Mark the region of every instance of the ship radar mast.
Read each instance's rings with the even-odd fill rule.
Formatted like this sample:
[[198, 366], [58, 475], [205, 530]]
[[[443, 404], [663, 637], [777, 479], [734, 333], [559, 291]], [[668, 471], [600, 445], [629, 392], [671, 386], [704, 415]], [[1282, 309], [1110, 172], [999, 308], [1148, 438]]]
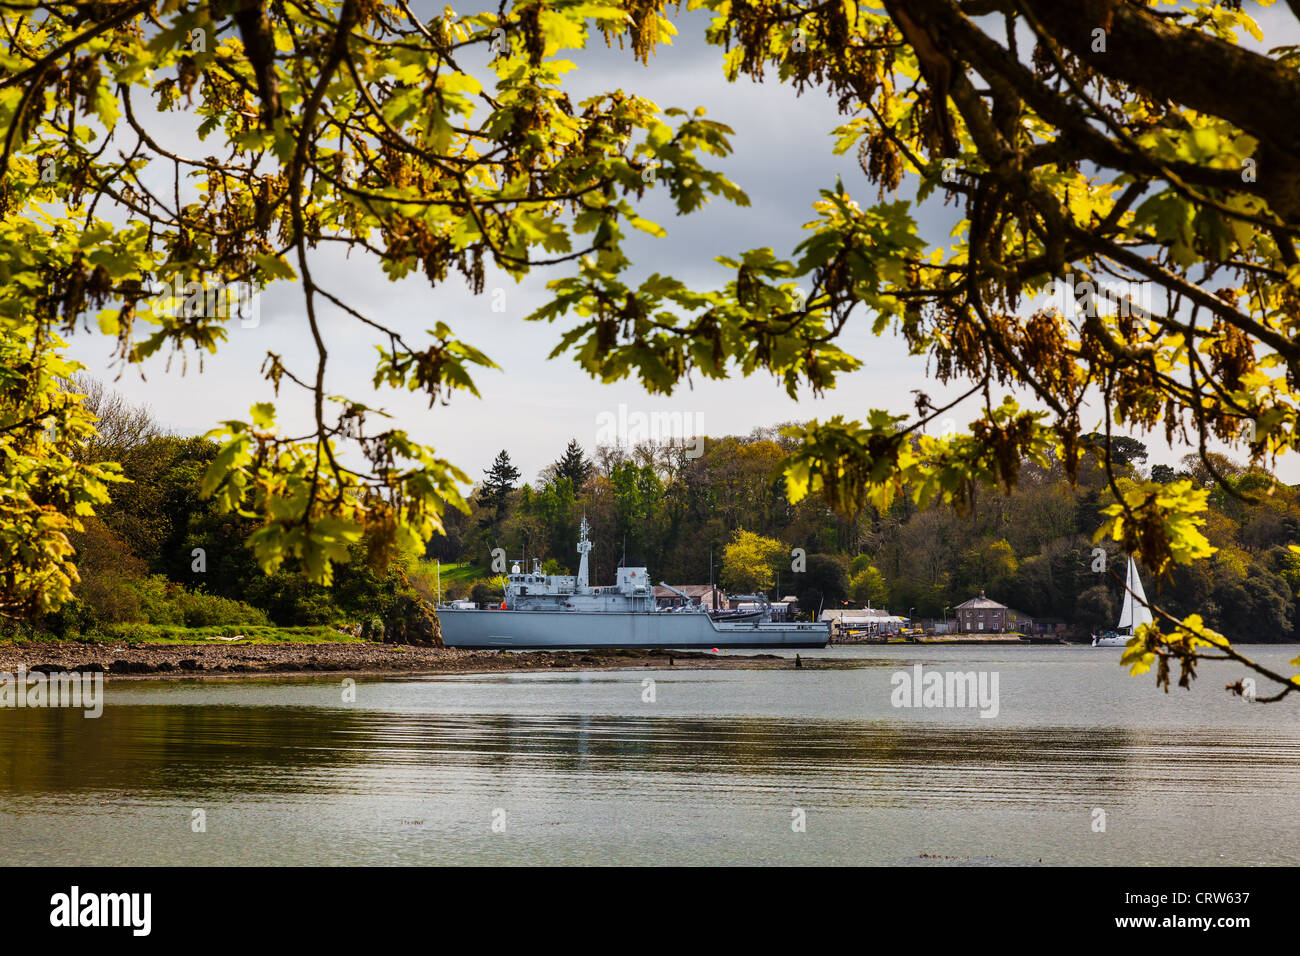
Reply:
[[576, 548], [581, 557], [576, 582], [577, 590], [584, 591], [589, 588], [589, 568], [588, 555], [592, 548], [589, 538], [589, 526], [584, 513], [580, 527], [580, 537]]

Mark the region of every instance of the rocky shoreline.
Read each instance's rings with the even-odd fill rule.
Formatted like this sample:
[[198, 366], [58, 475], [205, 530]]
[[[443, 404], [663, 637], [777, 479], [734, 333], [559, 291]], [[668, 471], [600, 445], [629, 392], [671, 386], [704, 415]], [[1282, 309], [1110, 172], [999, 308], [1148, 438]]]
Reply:
[[[730, 669], [743, 668], [795, 668], [794, 657], [763, 653], [677, 651], [609, 650], [508, 652], [409, 646], [377, 643], [209, 644], [143, 644], [39, 641], [0, 643], [0, 671], [14, 672], [21, 666], [30, 671], [101, 671], [110, 679], [183, 679], [241, 675], [382, 674], [422, 674], [530, 671], [557, 668], [592, 669], [628, 669], [673, 667]], [[802, 667], [814, 667], [818, 662], [804, 659], [798, 662]]]

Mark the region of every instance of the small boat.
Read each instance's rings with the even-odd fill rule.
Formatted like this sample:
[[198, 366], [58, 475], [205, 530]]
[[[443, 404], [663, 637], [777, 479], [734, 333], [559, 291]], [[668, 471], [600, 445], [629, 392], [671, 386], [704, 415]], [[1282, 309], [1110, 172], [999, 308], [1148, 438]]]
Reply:
[[1135, 561], [1129, 556], [1122, 610], [1116, 631], [1099, 636], [1092, 634], [1092, 646], [1099, 647], [1126, 646], [1140, 625], [1153, 621]]

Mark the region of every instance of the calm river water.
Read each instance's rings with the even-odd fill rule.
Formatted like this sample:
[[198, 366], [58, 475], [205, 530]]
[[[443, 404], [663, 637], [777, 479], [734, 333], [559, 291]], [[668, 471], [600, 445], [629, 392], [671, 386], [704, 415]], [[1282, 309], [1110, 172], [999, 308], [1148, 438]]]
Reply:
[[[358, 681], [353, 702], [344, 702], [340, 678], [109, 683], [103, 717], [86, 720], [79, 711], [0, 709], [0, 856], [8, 864], [417, 864], [421, 863], [812, 864], [1294, 864], [1300, 851], [1300, 699], [1265, 705], [1242, 702], [1222, 690], [1242, 669], [1208, 663], [1191, 691], [1157, 692], [1150, 676], [1135, 678], [1117, 664], [1120, 648], [972, 647], [834, 648], [802, 656], [834, 659], [843, 668], [757, 671], [554, 672]], [[892, 677], [923, 669], [997, 674], [998, 714], [987, 719], [971, 708], [894, 707]], [[1249, 648], [1287, 675], [1297, 648]]]

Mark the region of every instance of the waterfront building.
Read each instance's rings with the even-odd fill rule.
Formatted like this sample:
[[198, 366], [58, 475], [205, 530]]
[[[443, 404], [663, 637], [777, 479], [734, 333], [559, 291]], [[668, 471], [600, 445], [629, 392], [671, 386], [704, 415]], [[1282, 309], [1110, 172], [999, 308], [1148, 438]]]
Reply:
[[977, 596], [954, 608], [960, 631], [964, 633], [977, 633], [984, 632], [1001, 633], [1010, 629], [1015, 612], [1003, 604], [988, 598], [982, 589]]

